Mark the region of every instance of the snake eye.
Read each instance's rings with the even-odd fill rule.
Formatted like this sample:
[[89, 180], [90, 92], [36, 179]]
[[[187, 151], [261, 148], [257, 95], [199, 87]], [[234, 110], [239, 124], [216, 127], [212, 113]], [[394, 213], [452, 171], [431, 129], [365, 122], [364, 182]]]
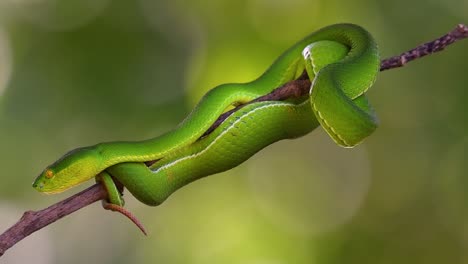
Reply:
[[49, 169], [47, 169], [44, 174], [45, 174], [45, 177], [49, 179], [53, 177], [54, 175], [53, 171]]

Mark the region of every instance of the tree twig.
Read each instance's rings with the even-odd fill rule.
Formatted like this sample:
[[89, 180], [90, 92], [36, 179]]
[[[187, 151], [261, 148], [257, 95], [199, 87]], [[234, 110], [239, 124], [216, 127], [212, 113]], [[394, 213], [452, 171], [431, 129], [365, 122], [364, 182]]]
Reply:
[[382, 71], [403, 66], [407, 63], [411, 61], [442, 50], [449, 45], [457, 41], [468, 37], [468, 27], [463, 24], [459, 24], [452, 31], [441, 37], [437, 39], [423, 44], [411, 50], [394, 57], [388, 58], [382, 61], [380, 69]]
[[[25, 212], [19, 221], [0, 235], [0, 257], [7, 250], [20, 241], [34, 232], [76, 211], [93, 203], [107, 198], [107, 193], [104, 187], [98, 183], [81, 192], [40, 211], [29, 211]], [[382, 71], [403, 66], [410, 61], [442, 50], [449, 45], [457, 41], [468, 37], [468, 27], [460, 23], [456, 28], [447, 34], [433, 41], [421, 45], [409, 51], [387, 59], [382, 60], [380, 70]], [[299, 79], [290, 82], [278, 88], [269, 94], [258, 98], [251, 102], [278, 100], [283, 100], [302, 96], [306, 94], [310, 85], [310, 81], [307, 76], [302, 75]], [[209, 132], [215, 129], [230, 114], [223, 114], [215, 123], [212, 127]], [[231, 113], [236, 110], [235, 108]]]
[[97, 201], [107, 198], [107, 193], [104, 187], [100, 184], [96, 184], [68, 198], [40, 211], [26, 211], [23, 215], [20, 220], [2, 234], [0, 236], [0, 256], [2, 256], [5, 251], [24, 238], [50, 224], [76, 211]]

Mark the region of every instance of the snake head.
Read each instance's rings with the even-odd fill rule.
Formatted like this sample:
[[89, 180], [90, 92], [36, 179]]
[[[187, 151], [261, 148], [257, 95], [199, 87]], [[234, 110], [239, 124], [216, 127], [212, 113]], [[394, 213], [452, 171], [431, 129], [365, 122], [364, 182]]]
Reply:
[[98, 151], [93, 147], [85, 147], [73, 150], [67, 153], [58, 160], [49, 166], [37, 177], [33, 183], [33, 187], [40, 192], [50, 194], [62, 192], [96, 176], [99, 172], [101, 159]]

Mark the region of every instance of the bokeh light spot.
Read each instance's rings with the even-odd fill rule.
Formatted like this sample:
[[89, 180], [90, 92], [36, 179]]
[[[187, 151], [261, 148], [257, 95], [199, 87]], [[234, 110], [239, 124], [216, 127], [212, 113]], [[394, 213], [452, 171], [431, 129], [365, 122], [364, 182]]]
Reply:
[[10, 17], [17, 18], [24, 20], [47, 31], [69, 31], [86, 25], [103, 12], [110, 2], [110, 0], [70, 0], [66, 1], [56, 0], [25, 0], [15, 1], [11, 0], [2, 4], [2, 9], [7, 10]]
[[171, 41], [176, 42], [190, 38], [190, 45], [197, 47], [203, 36], [200, 21], [188, 12], [185, 12], [180, 9], [175, 1], [163, 1], [141, 0], [139, 2], [140, 10], [146, 21], [153, 29], [164, 36]]
[[254, 156], [253, 161], [249, 162], [249, 177], [253, 195], [262, 211], [276, 224], [294, 233], [308, 236], [331, 230], [347, 222], [358, 210], [368, 190], [370, 179], [369, 163], [365, 149], [361, 146], [353, 149], [346, 149], [336, 146], [322, 131], [298, 140], [284, 141], [274, 144], [261, 154]]
[[6, 33], [0, 28], [0, 97], [4, 92], [8, 84], [11, 75], [12, 67], [12, 56], [8, 38], [7, 37]]

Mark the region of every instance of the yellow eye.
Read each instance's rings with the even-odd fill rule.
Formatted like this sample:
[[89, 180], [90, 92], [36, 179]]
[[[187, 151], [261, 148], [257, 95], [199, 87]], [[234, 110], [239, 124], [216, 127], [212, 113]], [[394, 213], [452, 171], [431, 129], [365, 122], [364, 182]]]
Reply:
[[47, 169], [45, 172], [45, 174], [46, 178], [50, 178], [49, 179], [53, 177], [54, 174], [53, 173], [50, 169]]

